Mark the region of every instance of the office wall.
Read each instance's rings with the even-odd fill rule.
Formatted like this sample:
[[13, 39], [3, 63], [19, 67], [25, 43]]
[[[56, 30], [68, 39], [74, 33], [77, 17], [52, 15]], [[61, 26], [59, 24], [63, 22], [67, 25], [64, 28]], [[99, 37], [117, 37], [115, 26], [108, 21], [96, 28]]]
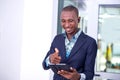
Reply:
[[[0, 0], [0, 80], [49, 80], [50, 72], [48, 71], [43, 70], [42, 65], [42, 61], [46, 54], [49, 48], [51, 41], [56, 33], [57, 28], [56, 24], [57, 18], [56, 9], [57, 11], [57, 5], [52, 2], [55, 2], [57, 0]], [[53, 30], [51, 29], [54, 28]], [[53, 16], [54, 14], [54, 18]]]
[[[42, 66], [42, 62], [49, 48], [51, 42], [52, 36], [52, 21], [53, 5], [53, 0], [24, 0], [24, 16], [22, 38], [21, 62], [21, 80], [49, 80], [49, 76], [50, 72], [48, 71], [43, 70]], [[54, 27], [56, 27], [55, 25]]]
[[22, 31], [23, 17], [23, 0], [0, 0], [0, 80], [20, 80], [20, 63], [21, 47], [21, 40], [22, 36], [21, 35]]

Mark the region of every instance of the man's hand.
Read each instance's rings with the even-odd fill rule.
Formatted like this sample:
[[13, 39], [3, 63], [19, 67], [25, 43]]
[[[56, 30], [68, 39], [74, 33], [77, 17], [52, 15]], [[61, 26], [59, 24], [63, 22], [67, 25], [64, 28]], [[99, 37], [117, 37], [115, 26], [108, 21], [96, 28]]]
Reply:
[[59, 51], [56, 47], [55, 49], [55, 52], [54, 53], [50, 55], [50, 62], [54, 64], [59, 64], [61, 60], [61, 57], [59, 55]]
[[62, 70], [58, 71], [58, 75], [59, 74], [64, 77], [70, 80], [80, 80], [80, 74], [75, 70], [77, 69], [73, 69], [72, 67], [70, 68], [71, 72], [66, 71]]

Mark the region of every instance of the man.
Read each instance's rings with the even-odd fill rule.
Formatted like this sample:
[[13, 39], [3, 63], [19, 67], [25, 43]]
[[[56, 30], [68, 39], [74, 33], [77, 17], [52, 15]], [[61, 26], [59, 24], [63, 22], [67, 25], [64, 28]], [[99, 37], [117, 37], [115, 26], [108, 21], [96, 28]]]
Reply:
[[65, 33], [56, 35], [51, 45], [50, 49], [47, 54], [43, 62], [43, 68], [46, 70], [50, 68], [49, 65], [50, 63], [55, 64], [64, 63], [71, 66], [70, 70], [72, 71], [68, 72], [70, 71], [61, 70], [56, 73], [58, 74], [54, 74], [53, 80], [92, 80], [94, 75], [94, 69], [95, 61], [97, 50], [97, 45], [95, 40], [89, 36], [85, 34], [84, 33], [81, 29], [78, 28], [78, 25], [80, 21], [79, 13], [77, 8], [71, 5], [63, 8], [61, 14], [60, 18], [61, 20], [61, 25], [65, 31]]

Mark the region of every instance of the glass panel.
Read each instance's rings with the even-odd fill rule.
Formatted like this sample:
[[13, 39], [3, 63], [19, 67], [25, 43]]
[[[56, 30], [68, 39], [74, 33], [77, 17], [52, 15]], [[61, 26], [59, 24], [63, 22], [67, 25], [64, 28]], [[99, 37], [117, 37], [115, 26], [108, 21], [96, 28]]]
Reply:
[[100, 5], [99, 9], [98, 28], [98, 47], [97, 62], [97, 71], [110, 72], [116, 73], [120, 73], [120, 5]]

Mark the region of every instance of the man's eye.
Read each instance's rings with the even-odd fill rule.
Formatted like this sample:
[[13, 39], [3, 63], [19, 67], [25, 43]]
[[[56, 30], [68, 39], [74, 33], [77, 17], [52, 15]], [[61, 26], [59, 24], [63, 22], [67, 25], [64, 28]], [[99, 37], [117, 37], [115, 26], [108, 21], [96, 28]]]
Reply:
[[73, 22], [73, 20], [69, 20], [69, 22]]
[[66, 20], [61, 20], [62, 23], [66, 22], [64, 21]]

